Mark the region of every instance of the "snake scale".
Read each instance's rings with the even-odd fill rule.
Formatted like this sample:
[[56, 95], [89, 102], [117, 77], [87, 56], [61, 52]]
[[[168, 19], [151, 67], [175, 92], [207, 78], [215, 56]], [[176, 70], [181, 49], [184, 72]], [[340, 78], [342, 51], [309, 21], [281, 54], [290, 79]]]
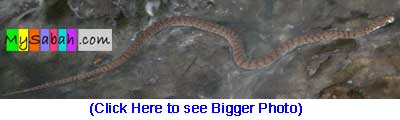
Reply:
[[257, 69], [265, 67], [269, 65], [273, 62], [293, 49], [302, 45], [314, 42], [323, 41], [327, 41], [339, 39], [348, 39], [357, 38], [368, 34], [390, 23], [394, 22], [395, 18], [392, 16], [379, 17], [370, 24], [364, 27], [351, 31], [332, 31], [315, 34], [306, 35], [293, 38], [293, 39], [280, 44], [277, 48], [262, 57], [254, 59], [250, 59], [245, 55], [245, 51], [239, 38], [235, 32], [227, 28], [209, 21], [199, 19], [191, 17], [180, 16], [178, 17], [169, 17], [154, 23], [141, 32], [129, 47], [122, 55], [110, 63], [91, 71], [80, 73], [79, 74], [62, 79], [49, 82], [29, 88], [3, 94], [5, 96], [29, 92], [54, 86], [69, 83], [91, 77], [113, 70], [127, 62], [129, 58], [137, 55], [139, 50], [143, 44], [156, 34], [161, 31], [167, 28], [181, 26], [191, 27], [210, 32], [223, 37], [227, 40], [231, 48], [234, 62], [241, 68], [246, 69]]

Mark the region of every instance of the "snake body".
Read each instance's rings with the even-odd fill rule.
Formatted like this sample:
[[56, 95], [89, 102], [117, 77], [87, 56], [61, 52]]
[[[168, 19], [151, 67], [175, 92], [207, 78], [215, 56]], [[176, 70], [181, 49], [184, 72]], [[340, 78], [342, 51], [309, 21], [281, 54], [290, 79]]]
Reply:
[[235, 32], [227, 28], [209, 21], [199, 19], [191, 17], [185, 17], [182, 16], [178, 17], [170, 17], [160, 21], [154, 23], [143, 31], [138, 36], [124, 53], [116, 59], [110, 63], [91, 71], [80, 73], [79, 74], [62, 79], [45, 83], [40, 85], [29, 88], [7, 93], [2, 96], [5, 96], [29, 92], [54, 86], [68, 83], [99, 75], [106, 72], [111, 71], [122, 65], [127, 62], [129, 58], [137, 55], [141, 46], [152, 37], [159, 32], [167, 28], [180, 26], [184, 26], [191, 27], [210, 32], [223, 37], [229, 44], [231, 48], [234, 62], [241, 68], [246, 69], [257, 69], [265, 67], [269, 65], [273, 62], [293, 49], [299, 46], [310, 43], [314, 42], [323, 41], [327, 41], [339, 39], [343, 39], [356, 38], [363, 36], [380, 28], [390, 23], [394, 22], [395, 18], [391, 16], [382, 17], [376, 20], [372, 23], [365, 27], [360, 28], [353, 31], [337, 31], [323, 32], [318, 34], [306, 35], [293, 38], [293, 39], [280, 44], [278, 47], [269, 53], [262, 57], [254, 59], [250, 59], [245, 55], [245, 51], [239, 38]]

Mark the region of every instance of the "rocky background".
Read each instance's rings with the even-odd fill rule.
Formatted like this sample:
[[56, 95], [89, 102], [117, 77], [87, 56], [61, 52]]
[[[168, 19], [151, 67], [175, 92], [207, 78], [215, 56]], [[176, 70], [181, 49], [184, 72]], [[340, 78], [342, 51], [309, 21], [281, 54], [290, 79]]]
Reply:
[[[232, 29], [238, 33], [246, 49], [246, 53], [253, 58], [261, 56], [276, 48], [278, 44], [291, 38], [302, 35], [335, 30], [352, 30], [370, 23], [375, 17], [389, 15], [400, 17], [400, 0], [0, 0], [0, 38], [1, 42], [0, 65], [0, 93], [3, 93], [26, 88], [94, 69], [111, 61], [116, 58], [122, 53], [141, 31], [154, 22], [169, 16], [191, 16], [212, 21]], [[188, 27], [176, 27], [164, 30], [153, 37], [151, 41], [145, 44], [138, 55], [118, 69], [96, 77], [72, 83], [12, 96], [5, 98], [400, 98], [400, 37], [399, 21], [395, 23], [359, 39], [345, 39], [327, 43], [316, 43], [299, 47], [277, 61], [268, 67], [257, 70], [244, 70], [235, 65], [232, 59], [229, 46], [223, 38], [217, 35]], [[10, 53], [4, 51], [5, 28], [86, 28], [113, 29], [113, 52], [37, 53]]]

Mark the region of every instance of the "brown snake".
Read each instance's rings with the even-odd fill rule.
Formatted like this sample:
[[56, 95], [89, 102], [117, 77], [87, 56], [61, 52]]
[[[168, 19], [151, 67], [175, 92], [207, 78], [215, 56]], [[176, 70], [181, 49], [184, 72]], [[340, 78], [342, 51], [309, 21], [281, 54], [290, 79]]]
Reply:
[[324, 32], [317, 34], [300, 36], [292, 39], [281, 44], [275, 49], [271, 52], [262, 57], [255, 59], [250, 59], [245, 55], [245, 51], [242, 45], [240, 40], [235, 32], [220, 25], [211, 22], [190, 17], [170, 17], [155, 23], [145, 29], [129, 47], [124, 53], [115, 60], [108, 64], [91, 71], [85, 72], [72, 76], [62, 79], [45, 83], [40, 85], [25, 89], [7, 93], [2, 96], [5, 96], [28, 92], [46, 88], [71, 82], [80, 80], [98, 75], [112, 70], [118, 67], [127, 62], [130, 57], [137, 55], [140, 47], [148, 40], [156, 34], [164, 29], [172, 27], [181, 26], [186, 26], [191, 27], [210, 32], [223, 37], [227, 40], [232, 50], [233, 54], [233, 59], [236, 64], [240, 67], [244, 69], [257, 69], [265, 67], [269, 65], [273, 62], [293, 49], [299, 46], [310, 43], [314, 42], [323, 41], [329, 41], [339, 39], [348, 39], [357, 38], [363, 36], [380, 28], [390, 23], [394, 22], [395, 18], [392, 16], [386, 16], [377, 19], [372, 23], [365, 27], [351, 31], [336, 31]]

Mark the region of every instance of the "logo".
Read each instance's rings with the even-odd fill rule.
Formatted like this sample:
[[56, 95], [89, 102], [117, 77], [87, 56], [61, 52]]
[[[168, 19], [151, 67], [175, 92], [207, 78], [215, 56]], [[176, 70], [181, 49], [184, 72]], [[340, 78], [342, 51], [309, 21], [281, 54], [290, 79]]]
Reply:
[[56, 51], [63, 52], [88, 51], [112, 51], [112, 29], [6, 29], [6, 51], [11, 52], [38, 52], [43, 51], [58, 52]]

